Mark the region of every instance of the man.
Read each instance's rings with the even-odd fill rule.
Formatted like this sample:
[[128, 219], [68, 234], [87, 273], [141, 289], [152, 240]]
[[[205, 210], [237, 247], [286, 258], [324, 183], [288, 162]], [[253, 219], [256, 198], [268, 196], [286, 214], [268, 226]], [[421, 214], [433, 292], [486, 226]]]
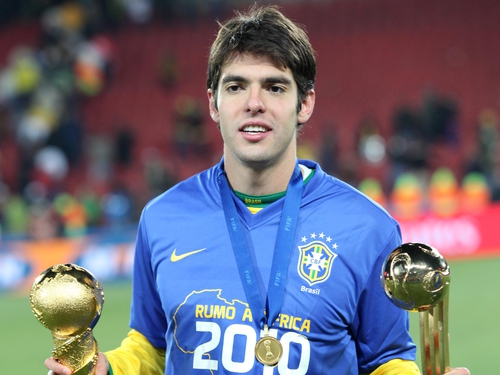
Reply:
[[[130, 326], [132, 330], [118, 349], [100, 355], [97, 374], [177, 374], [212, 373], [287, 374], [419, 374], [415, 360], [415, 347], [409, 335], [407, 313], [392, 305], [380, 285], [379, 276], [383, 260], [402, 242], [398, 225], [384, 210], [352, 187], [324, 173], [317, 163], [296, 159], [296, 139], [299, 128], [311, 118], [315, 102], [314, 84], [316, 71], [314, 53], [304, 31], [282, 15], [275, 7], [254, 7], [246, 14], [239, 14], [222, 26], [210, 52], [207, 84], [210, 115], [221, 131], [224, 142], [224, 157], [219, 164], [177, 185], [149, 203], [144, 209], [139, 226], [136, 249]], [[53, 359], [47, 359], [46, 366], [58, 374], [66, 374], [65, 369]], [[456, 369], [448, 375], [467, 375], [467, 369]]]

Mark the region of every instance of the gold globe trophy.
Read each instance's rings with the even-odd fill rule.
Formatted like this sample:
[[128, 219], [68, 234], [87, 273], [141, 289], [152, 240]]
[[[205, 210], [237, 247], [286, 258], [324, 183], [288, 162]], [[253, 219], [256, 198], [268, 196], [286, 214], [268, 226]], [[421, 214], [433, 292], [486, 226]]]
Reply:
[[395, 305], [405, 310], [419, 313], [420, 345], [422, 365], [422, 372], [426, 375], [441, 375], [450, 370], [448, 326], [448, 310], [450, 275], [450, 269], [444, 257], [434, 248], [428, 245], [420, 243], [405, 243], [394, 250], [388, 257], [384, 263], [381, 275], [381, 281], [387, 295]]
[[47, 328], [52, 332], [54, 346], [52, 357], [56, 359], [62, 364], [72, 369], [74, 375], [94, 375], [98, 356], [98, 346], [92, 331], [100, 317], [104, 301], [103, 289], [93, 275], [86, 269], [73, 264], [58, 264], [44, 271], [35, 280], [30, 291], [30, 300], [31, 308], [36, 318]]

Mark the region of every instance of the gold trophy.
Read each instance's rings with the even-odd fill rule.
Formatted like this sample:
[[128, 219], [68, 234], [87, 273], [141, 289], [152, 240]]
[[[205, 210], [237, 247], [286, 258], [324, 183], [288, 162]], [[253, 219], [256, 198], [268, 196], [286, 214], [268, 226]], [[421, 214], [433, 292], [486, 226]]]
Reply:
[[448, 326], [448, 316], [450, 269], [444, 257], [434, 248], [428, 245], [420, 243], [406, 243], [398, 247], [388, 256], [382, 268], [381, 279], [386, 294], [395, 305], [405, 310], [419, 313], [420, 345], [423, 375], [441, 375], [450, 370]]
[[56, 359], [62, 364], [72, 369], [74, 375], [94, 375], [98, 356], [98, 346], [92, 331], [100, 317], [104, 301], [103, 289], [93, 275], [86, 269], [73, 264], [58, 264], [44, 271], [35, 280], [30, 291], [30, 300], [31, 308], [36, 318], [47, 328], [52, 332], [54, 346], [52, 357]]

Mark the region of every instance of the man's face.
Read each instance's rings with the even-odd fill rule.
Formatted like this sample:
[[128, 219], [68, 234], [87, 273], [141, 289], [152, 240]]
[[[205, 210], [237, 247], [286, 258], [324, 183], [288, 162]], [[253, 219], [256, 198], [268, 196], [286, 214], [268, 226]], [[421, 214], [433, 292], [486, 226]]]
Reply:
[[234, 162], [255, 168], [262, 168], [277, 164], [281, 161], [296, 157], [296, 124], [306, 122], [312, 113], [314, 105], [314, 90], [302, 101], [299, 113], [297, 110], [298, 90], [291, 71], [277, 66], [267, 57], [256, 56], [248, 54], [241, 54], [223, 66], [217, 92], [217, 98], [209, 89], [208, 94], [211, 118], [219, 125], [224, 142], [224, 154], [227, 162]]

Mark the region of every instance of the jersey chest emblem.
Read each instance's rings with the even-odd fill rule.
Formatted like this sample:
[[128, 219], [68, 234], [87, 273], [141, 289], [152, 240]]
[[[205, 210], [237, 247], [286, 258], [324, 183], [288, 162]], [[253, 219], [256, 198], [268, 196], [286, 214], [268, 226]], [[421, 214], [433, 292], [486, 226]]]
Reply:
[[321, 241], [313, 241], [298, 247], [299, 251], [298, 272], [300, 276], [312, 286], [312, 285], [323, 282], [329, 278], [333, 262], [337, 255], [325, 244]]

